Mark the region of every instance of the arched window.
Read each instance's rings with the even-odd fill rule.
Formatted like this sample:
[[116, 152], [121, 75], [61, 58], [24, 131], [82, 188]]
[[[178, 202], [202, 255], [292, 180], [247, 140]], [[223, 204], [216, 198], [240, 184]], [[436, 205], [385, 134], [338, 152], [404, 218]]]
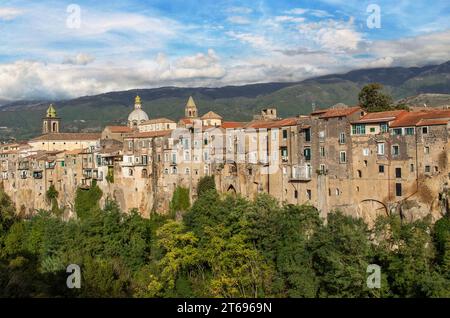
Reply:
[[147, 169], [143, 169], [142, 172], [142, 178], [147, 178], [148, 177], [148, 173]]
[[133, 169], [129, 169], [129, 176], [133, 176]]
[[57, 131], [57, 123], [55, 122], [53, 123], [53, 127], [52, 131], [55, 132]]

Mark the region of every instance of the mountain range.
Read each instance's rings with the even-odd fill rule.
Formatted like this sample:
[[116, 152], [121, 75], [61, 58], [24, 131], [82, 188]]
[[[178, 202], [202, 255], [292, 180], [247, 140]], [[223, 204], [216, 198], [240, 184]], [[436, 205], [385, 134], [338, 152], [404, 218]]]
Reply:
[[54, 103], [58, 112], [58, 116], [62, 118], [63, 131], [99, 131], [107, 124], [121, 125], [126, 123], [127, 117], [133, 107], [134, 96], [140, 95], [143, 102], [143, 108], [151, 118], [166, 117], [176, 120], [184, 116], [184, 106], [189, 96], [193, 95], [201, 115], [211, 110], [223, 116], [225, 120], [248, 120], [263, 107], [276, 106], [280, 117], [284, 117], [310, 113], [313, 107], [324, 108], [339, 103], [353, 105], [357, 103], [359, 91], [365, 84], [375, 82], [383, 84], [386, 92], [392, 95], [394, 99], [412, 106], [416, 105], [439, 106], [450, 104], [450, 61], [442, 64], [419, 67], [396, 67], [354, 70], [344, 74], [334, 74], [308, 79], [300, 82], [268, 83], [212, 88], [201, 87], [193, 88], [166, 87], [112, 92], [91, 96], [86, 96], [68, 100], [50, 101], [45, 99], [30, 101], [0, 102], [0, 139], [11, 137], [26, 139], [40, 134], [41, 120], [49, 103]]

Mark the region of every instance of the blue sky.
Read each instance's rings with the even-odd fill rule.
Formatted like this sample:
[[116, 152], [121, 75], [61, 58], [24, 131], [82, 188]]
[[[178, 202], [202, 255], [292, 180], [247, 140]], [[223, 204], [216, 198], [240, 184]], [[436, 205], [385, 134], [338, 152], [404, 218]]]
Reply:
[[[434, 1], [361, 1], [323, 0], [311, 1], [270, 0], [242, 1], [147, 0], [109, 1], [48, 1], [0, 0], [0, 99], [12, 100], [35, 98], [68, 98], [116, 90], [165, 86], [217, 86], [276, 81], [296, 81], [315, 76], [360, 68], [398, 66], [412, 66], [443, 62], [450, 59], [450, 4], [448, 0]], [[369, 28], [367, 21], [373, 11], [367, 12], [370, 4], [375, 4], [380, 11], [380, 28]]]

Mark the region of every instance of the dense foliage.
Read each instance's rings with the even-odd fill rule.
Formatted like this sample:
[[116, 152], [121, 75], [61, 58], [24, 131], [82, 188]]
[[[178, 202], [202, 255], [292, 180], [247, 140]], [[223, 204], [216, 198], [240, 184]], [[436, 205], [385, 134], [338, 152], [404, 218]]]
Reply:
[[[50, 212], [41, 211], [29, 220], [15, 220], [11, 201], [0, 189], [0, 297], [94, 297], [352, 297], [450, 297], [449, 254], [450, 223], [447, 216], [433, 226], [427, 219], [404, 225], [397, 216], [379, 218], [374, 228], [369, 230], [364, 222], [336, 212], [329, 215], [326, 223], [320, 218], [317, 210], [311, 206], [281, 205], [272, 197], [260, 195], [253, 201], [231, 196], [222, 197], [213, 189], [204, 192], [182, 215], [182, 220], [154, 215], [149, 219], [143, 219], [134, 211], [123, 213], [115, 202], [107, 201], [103, 209], [99, 208], [99, 193], [95, 185], [89, 190], [79, 190], [76, 209], [81, 217], [65, 222]], [[70, 264], [77, 264], [81, 267], [82, 281], [80, 290], [66, 288], [66, 267]], [[378, 264], [382, 269], [381, 289], [369, 289], [366, 284], [368, 264]]]
[[382, 92], [383, 88], [383, 85], [376, 83], [372, 83], [364, 86], [361, 90], [358, 96], [358, 100], [361, 107], [362, 107], [368, 112], [378, 112], [394, 110], [399, 109], [409, 109], [404, 105], [394, 105], [393, 100], [391, 96]]

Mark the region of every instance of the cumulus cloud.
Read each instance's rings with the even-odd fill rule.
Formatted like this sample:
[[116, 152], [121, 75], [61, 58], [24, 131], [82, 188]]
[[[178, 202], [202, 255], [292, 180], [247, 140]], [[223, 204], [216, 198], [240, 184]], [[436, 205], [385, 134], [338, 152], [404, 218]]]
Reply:
[[88, 54], [82, 53], [80, 53], [74, 56], [67, 56], [64, 58], [62, 63], [64, 64], [81, 65], [86, 65], [94, 61], [95, 59], [96, 58]]
[[24, 12], [21, 10], [16, 8], [4, 7], [0, 7], [0, 21], [3, 20], [7, 21], [12, 20], [16, 17], [22, 14]]
[[298, 28], [301, 34], [317, 43], [323, 49], [339, 53], [342, 52], [352, 51], [356, 50], [363, 39], [363, 35], [354, 28], [354, 19], [350, 18], [348, 22], [337, 21], [335, 20], [330, 20], [308, 23], [299, 25]]
[[143, 60], [125, 65], [121, 63], [105, 65], [98, 62], [96, 66], [84, 65], [77, 63], [63, 64], [45, 63], [34, 61], [18, 61], [8, 64], [0, 64], [0, 99], [13, 100], [50, 98], [48, 99], [69, 98], [102, 93], [112, 91], [139, 88], [157, 87], [165, 85], [177, 85], [184, 86], [218, 84], [214, 81], [221, 79], [226, 74], [226, 70], [221, 66], [219, 58], [213, 50], [209, 50], [206, 54], [202, 53], [177, 59], [172, 62], [163, 54], [158, 54], [154, 60]]

